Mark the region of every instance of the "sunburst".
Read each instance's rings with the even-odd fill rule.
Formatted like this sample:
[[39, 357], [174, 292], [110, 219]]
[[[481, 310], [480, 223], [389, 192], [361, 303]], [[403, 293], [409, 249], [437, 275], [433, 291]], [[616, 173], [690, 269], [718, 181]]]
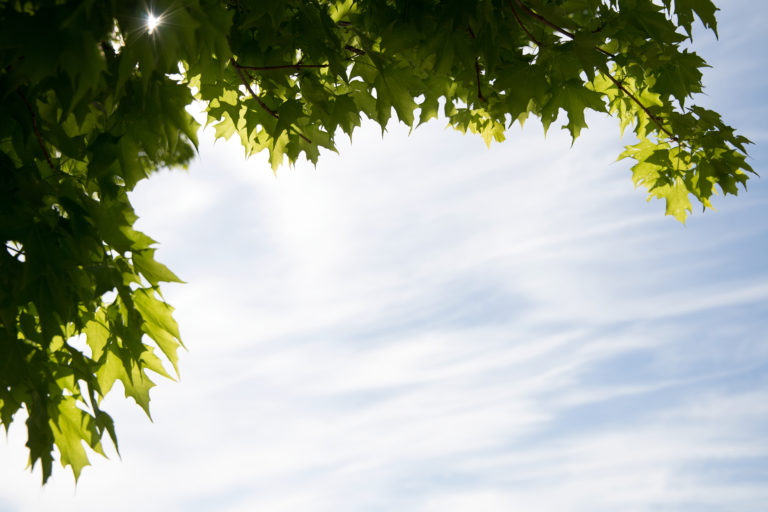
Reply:
[[151, 12], [147, 14], [146, 25], [148, 33], [152, 34], [156, 28], [160, 25], [162, 21], [161, 16], [156, 16]]

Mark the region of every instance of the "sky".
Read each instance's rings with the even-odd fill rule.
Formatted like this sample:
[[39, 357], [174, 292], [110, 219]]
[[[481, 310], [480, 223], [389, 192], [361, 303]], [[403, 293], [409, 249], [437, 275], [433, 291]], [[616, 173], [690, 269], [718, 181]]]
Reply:
[[[161, 242], [156, 256], [188, 283], [164, 287], [165, 298], [174, 305], [188, 351], [181, 353], [179, 383], [160, 379], [151, 394], [152, 422], [116, 389], [104, 403], [116, 420], [122, 458], [93, 456], [76, 487], [70, 472], [57, 468], [49, 484], [41, 488], [39, 470], [25, 471], [24, 425], [18, 421], [0, 443], [0, 511], [254, 511], [284, 512], [365, 511], [764, 511], [768, 500], [768, 189], [765, 179], [750, 179], [749, 192], [715, 201], [717, 212], [697, 210], [684, 226], [663, 214], [664, 205], [632, 187], [628, 162], [614, 160], [631, 138], [620, 139], [615, 120], [594, 115], [572, 148], [569, 135], [530, 122], [510, 129], [507, 142], [486, 149], [481, 139], [452, 132], [438, 121], [411, 132], [392, 124], [384, 138], [376, 126], [365, 125], [337, 155], [325, 154], [317, 168], [303, 164], [272, 173], [263, 156], [245, 160], [237, 143], [215, 142], [205, 133], [199, 157], [188, 171], [161, 171], [132, 194], [141, 229]], [[763, 175], [768, 167], [768, 74], [766, 66], [768, 7], [757, 1], [722, 2], [719, 41], [699, 30], [695, 47], [710, 64], [700, 104], [717, 110], [753, 142], [750, 164]]]

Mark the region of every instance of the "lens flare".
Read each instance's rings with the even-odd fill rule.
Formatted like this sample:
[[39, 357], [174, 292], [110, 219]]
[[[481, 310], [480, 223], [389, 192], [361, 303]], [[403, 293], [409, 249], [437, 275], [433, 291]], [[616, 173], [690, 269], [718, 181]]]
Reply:
[[146, 25], [149, 33], [151, 34], [159, 25], [161, 21], [160, 18], [151, 13], [148, 13], [147, 18]]

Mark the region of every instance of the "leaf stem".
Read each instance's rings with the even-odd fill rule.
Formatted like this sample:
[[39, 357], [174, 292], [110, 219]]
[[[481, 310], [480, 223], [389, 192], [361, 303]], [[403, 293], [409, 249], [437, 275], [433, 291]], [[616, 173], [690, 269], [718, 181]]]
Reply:
[[45, 146], [37, 122], [37, 117], [31, 104], [19, 87], [17, 88], [17, 92], [25, 104], [30, 114], [33, 128], [35, 134], [39, 145], [48, 163], [52, 170], [57, 171]]
[[[268, 107], [255, 92], [251, 87], [250, 82], [245, 77], [242, 70], [245, 69], [254, 69], [248, 67], [239, 65], [232, 57], [230, 61], [238, 74], [243, 84], [254, 99], [256, 100], [260, 107], [276, 119], [280, 119], [278, 113]], [[312, 144], [312, 141], [304, 135], [296, 130], [295, 128], [291, 127], [297, 135], [308, 143]]]

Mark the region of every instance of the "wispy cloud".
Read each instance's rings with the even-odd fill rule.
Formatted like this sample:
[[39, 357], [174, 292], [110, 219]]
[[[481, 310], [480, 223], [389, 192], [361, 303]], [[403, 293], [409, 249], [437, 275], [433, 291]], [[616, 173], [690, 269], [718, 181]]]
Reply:
[[73, 492], [71, 478], [62, 471], [41, 491], [37, 478], [19, 472], [25, 460], [21, 425], [15, 425], [0, 453], [0, 509], [5, 510], [114, 510], [244, 511], [447, 510], [519, 511], [760, 510], [768, 499], [768, 399], [768, 274], [762, 242], [768, 228], [765, 186], [736, 201], [722, 201], [720, 213], [695, 216], [685, 227], [662, 217], [662, 204], [646, 204], [643, 192], [631, 190], [626, 163], [611, 163], [620, 150], [612, 121], [597, 119], [572, 149], [568, 137], [551, 131], [546, 142], [534, 124], [487, 152], [480, 141], [428, 126], [408, 137], [396, 127], [382, 142], [376, 128], [363, 130], [338, 158], [328, 154], [319, 167], [281, 170], [276, 179], [258, 159], [244, 163], [231, 145], [204, 143], [200, 161], [187, 173], [161, 173], [134, 196], [143, 229], [163, 242], [158, 256], [190, 284], [167, 287], [166, 296], [175, 306], [189, 352], [182, 355], [182, 379], [153, 390], [154, 425], [116, 395], [106, 402], [117, 418], [123, 461], [96, 461]]

